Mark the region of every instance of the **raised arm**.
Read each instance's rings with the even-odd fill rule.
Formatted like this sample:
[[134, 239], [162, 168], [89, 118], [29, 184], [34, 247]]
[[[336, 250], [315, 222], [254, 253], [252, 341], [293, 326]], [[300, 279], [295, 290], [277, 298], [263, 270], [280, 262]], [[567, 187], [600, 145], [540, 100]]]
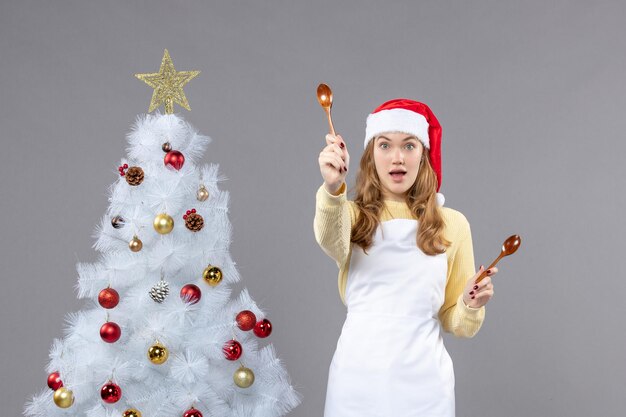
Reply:
[[339, 268], [345, 262], [349, 254], [351, 227], [351, 213], [350, 204], [347, 200], [345, 179], [347, 174], [349, 163], [349, 154], [341, 136], [326, 135], [326, 145], [320, 153], [319, 158], [320, 171], [324, 182], [317, 191], [316, 198], [316, 208], [314, 222], [314, 231], [316, 240], [326, 254], [336, 261]]

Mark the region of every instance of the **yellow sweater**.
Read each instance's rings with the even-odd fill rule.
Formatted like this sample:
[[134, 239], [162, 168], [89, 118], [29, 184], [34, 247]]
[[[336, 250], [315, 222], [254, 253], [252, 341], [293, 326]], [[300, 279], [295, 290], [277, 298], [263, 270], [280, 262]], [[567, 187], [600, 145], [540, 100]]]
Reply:
[[[461, 212], [446, 207], [440, 207], [446, 225], [444, 236], [453, 244], [446, 250], [448, 267], [444, 302], [439, 312], [439, 318], [444, 330], [460, 337], [473, 337], [481, 327], [485, 316], [485, 306], [477, 309], [466, 306], [463, 300], [463, 293], [467, 280], [475, 274], [473, 247], [469, 222]], [[351, 230], [357, 218], [358, 209], [355, 203], [347, 199], [345, 181], [335, 195], [329, 193], [323, 184], [317, 191], [314, 224], [315, 237], [322, 250], [336, 262], [339, 269], [338, 283], [341, 300], [345, 305], [345, 292], [352, 248], [351, 238]], [[406, 203], [385, 199], [386, 210], [382, 211], [381, 222], [396, 218], [414, 219]]]

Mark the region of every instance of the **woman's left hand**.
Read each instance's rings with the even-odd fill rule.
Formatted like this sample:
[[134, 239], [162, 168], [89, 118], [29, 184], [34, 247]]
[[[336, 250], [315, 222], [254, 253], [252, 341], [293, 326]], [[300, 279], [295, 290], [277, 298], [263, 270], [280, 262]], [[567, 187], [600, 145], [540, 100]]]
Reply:
[[463, 301], [468, 307], [479, 308], [485, 305], [494, 295], [493, 285], [490, 278], [495, 275], [498, 271], [497, 267], [493, 267], [487, 270], [487, 276], [478, 283], [475, 282], [484, 270], [484, 266], [481, 266], [474, 276], [469, 279], [464, 290], [463, 297]]

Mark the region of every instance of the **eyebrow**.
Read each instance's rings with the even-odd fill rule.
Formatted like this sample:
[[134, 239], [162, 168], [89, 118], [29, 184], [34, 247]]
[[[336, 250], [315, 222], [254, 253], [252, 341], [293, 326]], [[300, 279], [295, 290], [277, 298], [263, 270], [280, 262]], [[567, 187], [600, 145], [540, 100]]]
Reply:
[[[415, 140], [419, 140], [414, 136], [407, 136], [409, 137], [405, 137], [402, 141], [404, 142], [412, 139]], [[385, 139], [389, 141], [391, 141], [392, 140], [386, 137], [381, 135], [382, 136], [379, 136], [377, 140], [381, 139]]]

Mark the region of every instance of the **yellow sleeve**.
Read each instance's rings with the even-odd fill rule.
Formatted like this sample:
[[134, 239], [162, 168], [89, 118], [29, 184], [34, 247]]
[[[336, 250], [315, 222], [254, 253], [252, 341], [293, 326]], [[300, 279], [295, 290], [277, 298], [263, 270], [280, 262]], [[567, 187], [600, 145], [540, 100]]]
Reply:
[[337, 266], [341, 267], [347, 259], [350, 250], [351, 218], [350, 205], [347, 199], [346, 184], [345, 181], [335, 195], [329, 193], [323, 184], [318, 190], [316, 196], [316, 207], [314, 221], [314, 229], [315, 237], [317, 242], [325, 253], [337, 262]]
[[470, 227], [465, 217], [459, 214], [459, 227], [454, 227], [458, 232], [454, 234], [458, 237], [458, 247], [454, 241], [452, 247], [457, 246], [448, 263], [448, 275], [444, 303], [439, 312], [439, 317], [444, 330], [458, 337], [471, 338], [478, 332], [484, 320], [485, 314], [485, 307], [473, 308], [466, 306], [463, 300], [463, 291], [467, 282], [475, 273], [473, 246]]

